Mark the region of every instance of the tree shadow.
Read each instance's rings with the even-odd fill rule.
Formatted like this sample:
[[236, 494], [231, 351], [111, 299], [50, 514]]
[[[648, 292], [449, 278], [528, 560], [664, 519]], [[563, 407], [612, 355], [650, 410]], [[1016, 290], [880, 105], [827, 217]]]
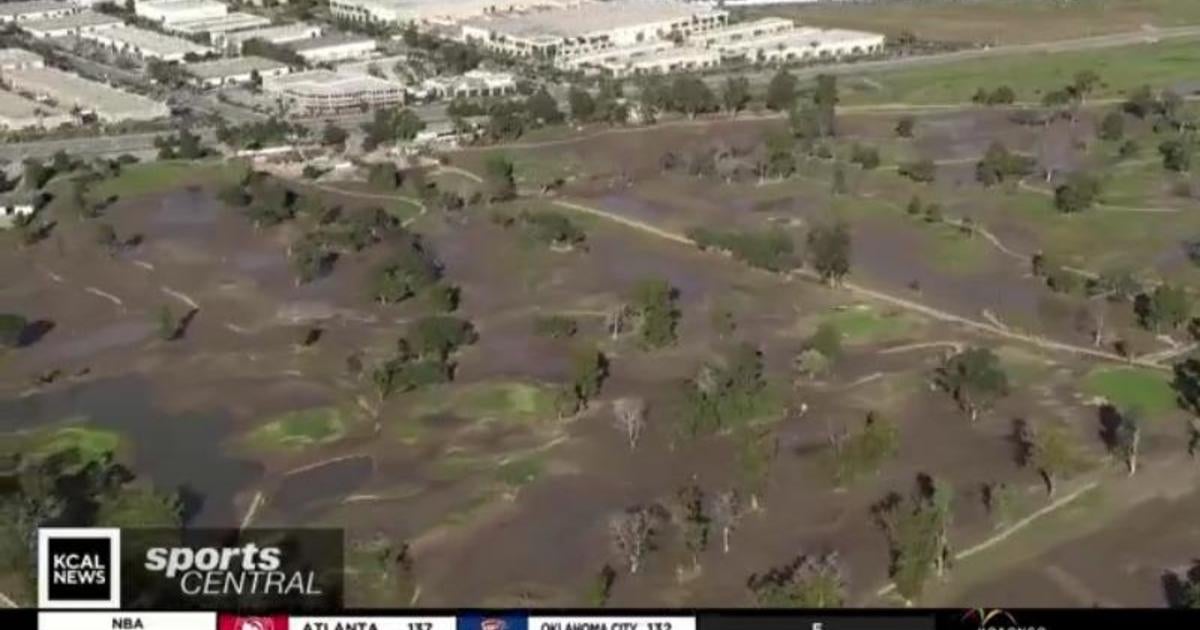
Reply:
[[41, 340], [43, 337], [55, 328], [55, 324], [52, 320], [40, 319], [27, 325], [19, 336], [18, 347], [26, 347], [34, 344]]
[[180, 318], [173, 333], [170, 338], [170, 340], [176, 340], [185, 338], [192, 322], [199, 312], [199, 308], [192, 308]]
[[1115, 450], [1119, 441], [1118, 432], [1122, 421], [1122, 417], [1119, 411], [1113, 406], [1109, 404], [1105, 404], [1100, 407], [1098, 411], [1098, 416], [1100, 425], [1098, 435], [1109, 451]]

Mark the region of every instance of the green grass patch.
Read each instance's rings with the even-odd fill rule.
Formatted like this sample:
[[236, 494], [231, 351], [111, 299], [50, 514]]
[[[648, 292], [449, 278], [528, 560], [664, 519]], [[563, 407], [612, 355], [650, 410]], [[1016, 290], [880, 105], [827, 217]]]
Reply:
[[844, 91], [842, 99], [846, 104], [895, 103], [923, 104], [967, 102], [979, 87], [1011, 86], [1020, 101], [1039, 101], [1044, 93], [1064, 87], [1081, 70], [1094, 70], [1102, 79], [1091, 97], [1118, 97], [1143, 84], [1163, 88], [1175, 82], [1192, 79], [1200, 62], [1200, 48], [1194, 40], [1170, 40], [1161, 42], [1082, 51], [999, 56], [993, 58], [975, 59], [892, 72], [867, 74], [868, 79], [847, 78], [847, 86], [856, 85], [858, 89]]
[[500, 482], [512, 487], [521, 487], [534, 481], [544, 472], [545, 463], [539, 455], [533, 454], [514, 458], [501, 464], [496, 471], [496, 477]]
[[12, 455], [19, 454], [23, 457], [39, 460], [71, 451], [76, 451], [78, 458], [75, 469], [117, 454], [125, 444], [125, 440], [115, 431], [77, 424], [85, 421], [85, 418], [73, 418], [62, 423], [69, 425], [28, 431], [22, 431], [0, 435], [0, 453]]
[[297, 450], [333, 442], [343, 437], [347, 429], [346, 415], [342, 409], [334, 406], [324, 406], [287, 412], [275, 417], [251, 432], [246, 437], [247, 445], [268, 450]]
[[212, 183], [221, 184], [235, 180], [245, 173], [246, 165], [239, 161], [224, 161], [207, 160], [203, 161], [158, 161], [124, 166], [117, 177], [100, 181], [91, 191], [92, 196], [103, 199], [114, 195], [121, 198], [165, 192], [182, 186]]
[[824, 316], [821, 323], [828, 322], [835, 326], [841, 334], [844, 342], [850, 344], [877, 342], [902, 336], [909, 330], [911, 322], [901, 314], [881, 313], [867, 305], [854, 305]]
[[924, 250], [935, 267], [943, 272], [951, 274], [970, 274], [980, 271], [988, 260], [988, 249], [992, 247], [981, 238], [967, 235], [956, 227], [945, 225], [931, 226], [926, 240], [928, 245]]
[[550, 388], [541, 384], [520, 382], [483, 382], [459, 386], [455, 385], [432, 387], [417, 393], [417, 399], [411, 410], [413, 416], [425, 416], [437, 414], [451, 414], [466, 418], [522, 423], [536, 422], [554, 417], [554, 397]]
[[1175, 394], [1167, 374], [1148, 369], [1132, 367], [1101, 367], [1093, 370], [1084, 378], [1084, 389], [1091, 394], [1104, 397], [1119, 409], [1140, 409], [1143, 413], [1151, 415], [1160, 414], [1176, 408]]

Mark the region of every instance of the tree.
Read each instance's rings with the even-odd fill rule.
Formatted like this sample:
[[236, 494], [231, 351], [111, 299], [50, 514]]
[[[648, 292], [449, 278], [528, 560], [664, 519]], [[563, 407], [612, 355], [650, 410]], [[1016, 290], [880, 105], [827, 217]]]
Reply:
[[322, 131], [321, 141], [324, 146], [334, 147], [340, 150], [344, 149], [348, 136], [347, 132], [342, 128], [329, 121]]
[[1107, 113], [1102, 119], [1097, 132], [1099, 137], [1103, 140], [1113, 142], [1122, 140], [1124, 136], [1124, 115], [1119, 111], [1114, 110]]
[[526, 99], [525, 104], [525, 109], [531, 119], [549, 125], [561, 123], [564, 117], [558, 106], [557, 102], [543, 87]]
[[834, 480], [841, 487], [853, 482], [862, 475], [875, 473], [886, 460], [894, 458], [898, 454], [899, 446], [899, 429], [895, 423], [879, 416], [874, 412], [868, 412], [863, 429], [851, 435], [831, 437], [834, 460]]
[[851, 253], [851, 236], [847, 225], [841, 220], [828, 224], [815, 225], [807, 234], [807, 245], [810, 263], [817, 272], [823, 282], [833, 285], [840, 283], [850, 269]]
[[163, 528], [178, 529], [182, 524], [182, 508], [178, 495], [160, 493], [151, 488], [141, 484], [130, 484], [111, 491], [100, 496], [94, 525], [102, 527], [137, 528]]
[[1036, 428], [1028, 422], [1019, 422], [1016, 431], [1015, 440], [1021, 450], [1020, 459], [1022, 463], [1035, 469], [1042, 476], [1049, 496], [1053, 497], [1056, 491], [1058, 478], [1072, 475], [1081, 471], [1086, 467], [1087, 461], [1078, 449], [1062, 423], [1048, 422]]
[[369, 280], [371, 298], [382, 304], [398, 303], [435, 284], [441, 276], [442, 271], [440, 265], [414, 236], [401, 238], [391, 258], [372, 270]]
[[676, 340], [676, 330], [681, 314], [677, 306], [678, 291], [665, 280], [657, 279], [645, 279], [635, 285], [631, 300], [631, 308], [638, 322], [639, 342], [644, 349], [655, 349], [673, 345]]
[[1158, 149], [1163, 161], [1163, 167], [1168, 170], [1176, 172], [1185, 172], [1190, 170], [1191, 160], [1191, 150], [1189, 145], [1179, 138], [1171, 138], [1160, 143]]
[[905, 115], [898, 120], [895, 129], [896, 135], [903, 138], [911, 138], [914, 133], [916, 122], [915, 118], [910, 115]]
[[1008, 177], [1023, 177], [1031, 173], [1036, 162], [1031, 158], [1012, 153], [999, 141], [992, 141], [984, 156], [976, 165], [976, 179], [985, 186], [990, 186], [1001, 183]]
[[703, 490], [694, 483], [689, 483], [678, 490], [672, 512], [677, 525], [681, 528], [684, 547], [691, 556], [693, 567], [700, 568], [699, 555], [707, 548], [711, 520], [706, 513], [705, 508], [706, 504]]
[[655, 534], [655, 517], [650, 509], [645, 507], [635, 507], [611, 517], [609, 523], [609, 531], [615, 553], [622, 558], [628, 566], [631, 574], [637, 574], [645, 556], [652, 547], [653, 538]]
[[502, 154], [498, 154], [489, 157], [485, 163], [484, 182], [485, 197], [490, 201], [505, 201], [516, 197], [516, 188], [514, 176], [514, 167], [512, 161]]
[[1087, 95], [1091, 93], [1100, 82], [1100, 78], [1097, 73], [1089, 69], [1085, 69], [1078, 72], [1074, 75], [1073, 80], [1068, 89], [1081, 102], [1086, 100]]
[[836, 552], [818, 555], [801, 555], [788, 564], [773, 568], [764, 573], [751, 575], [747, 585], [759, 606], [773, 608], [793, 607], [809, 609], [816, 608], [840, 608], [846, 605], [846, 585], [845, 572]]
[[816, 79], [817, 84], [813, 96], [813, 103], [817, 112], [821, 137], [828, 137], [836, 135], [836, 106], [839, 100], [836, 75], [820, 74]]
[[768, 85], [765, 100], [766, 107], [773, 111], [791, 111], [796, 103], [797, 97], [796, 93], [797, 81], [795, 77], [788, 72], [786, 68], [780, 68], [773, 76]]
[[890, 574], [898, 594], [909, 602], [919, 599], [930, 576], [943, 571], [950, 553], [947, 535], [951, 510], [952, 494], [949, 488], [941, 481], [923, 477], [917, 491], [906, 501], [894, 493], [874, 507], [873, 512], [888, 538], [891, 555]]
[[413, 351], [420, 357], [444, 361], [461, 346], [473, 344], [479, 337], [471, 322], [451, 316], [440, 315], [424, 317], [413, 324], [408, 338], [411, 343]]
[[1009, 388], [1008, 378], [995, 354], [987, 348], [969, 348], [948, 358], [935, 372], [934, 381], [937, 386], [950, 394], [961, 409], [969, 415], [971, 422], [975, 421], [980, 413], [989, 409], [995, 401], [1007, 395]]
[[1059, 211], [1065, 213], [1075, 213], [1088, 209], [1094, 204], [1100, 193], [1100, 185], [1098, 180], [1084, 172], [1077, 172], [1071, 174], [1065, 183], [1056, 188], [1054, 194], [1054, 204]]
[[742, 76], [731, 76], [726, 78], [722, 92], [722, 102], [725, 110], [734, 116], [745, 108], [751, 99], [749, 79]]
[[625, 437], [628, 442], [631, 451], [635, 449], [645, 427], [646, 405], [644, 400], [634, 397], [626, 397], [615, 400], [614, 405], [614, 425]]
[[716, 495], [711, 511], [713, 522], [721, 531], [722, 547], [723, 553], [728, 553], [730, 549], [730, 536], [745, 515], [745, 510], [739, 493], [735, 490], [727, 490]]
[[570, 109], [572, 118], [578, 122], [586, 122], [591, 120], [596, 114], [596, 103], [588, 91], [580, 87], [574, 85], [569, 89], [568, 96], [568, 102]]
[[1140, 411], [1132, 408], [1119, 411], [1111, 406], [1101, 406], [1101, 434], [1106, 444], [1114, 456], [1120, 458], [1126, 466], [1129, 476], [1136, 474], [1138, 463], [1138, 457], [1143, 423]]
[[120, 251], [120, 241], [113, 226], [108, 223], [96, 223], [94, 242], [110, 254], [110, 256], [114, 256]]
[[739, 437], [738, 461], [743, 486], [750, 498], [751, 509], [757, 512], [760, 508], [761, 498], [765, 491], [770, 477], [770, 472], [778, 452], [778, 441], [770, 429], [743, 428]]
[[574, 353], [571, 369], [572, 375], [571, 384], [582, 407], [586, 407], [588, 403], [598, 395], [608, 374], [608, 360], [602, 352], [594, 348], [581, 348]]
[[12, 313], [0, 313], [0, 347], [13, 348], [18, 347], [22, 343], [25, 332], [29, 325], [29, 321], [24, 317], [20, 315]]
[[290, 257], [297, 274], [297, 284], [305, 284], [316, 280], [328, 274], [332, 269], [337, 256], [334, 252], [330, 251], [321, 238], [314, 234], [307, 234], [290, 247]]
[[32, 158], [27, 158], [23, 163], [23, 172], [22, 185], [27, 190], [33, 191], [40, 190], [49, 180], [55, 173], [40, 161]]
[[670, 98], [672, 108], [694, 118], [697, 114], [711, 111], [716, 108], [716, 99], [711, 90], [703, 80], [693, 74], [677, 74], [671, 83]]
[[1164, 283], [1158, 286], [1148, 295], [1144, 293], [1138, 296], [1135, 300], [1134, 308], [1142, 326], [1157, 333], [1165, 327], [1169, 329], [1177, 329], [1191, 317], [1191, 301], [1185, 289]]
[[857, 164], [865, 170], [872, 170], [878, 167], [881, 161], [878, 149], [857, 143], [852, 144], [851, 150], [850, 161]]
[[1126, 112], [1140, 119], [1143, 119], [1159, 110], [1158, 100], [1153, 93], [1150, 87], [1146, 85], [1142, 85], [1131, 93], [1122, 106]]
[[389, 161], [371, 164], [368, 173], [367, 181], [370, 187], [376, 190], [388, 192], [393, 191], [399, 186], [401, 179], [400, 174], [395, 164]]
[[180, 330], [180, 320], [175, 316], [170, 307], [166, 305], [162, 305], [157, 312], [156, 319], [156, 324], [159, 337], [165, 341], [171, 341], [178, 338]]
[[897, 172], [901, 175], [919, 183], [930, 183], [934, 181], [936, 177], [936, 165], [932, 160], [927, 158], [899, 165]]

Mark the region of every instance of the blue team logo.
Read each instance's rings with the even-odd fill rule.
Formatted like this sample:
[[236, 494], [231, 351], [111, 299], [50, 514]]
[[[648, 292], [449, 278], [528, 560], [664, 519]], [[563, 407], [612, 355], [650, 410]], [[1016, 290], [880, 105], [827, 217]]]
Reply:
[[458, 616], [457, 621], [457, 630], [528, 630], [528, 620], [524, 615], [469, 614]]

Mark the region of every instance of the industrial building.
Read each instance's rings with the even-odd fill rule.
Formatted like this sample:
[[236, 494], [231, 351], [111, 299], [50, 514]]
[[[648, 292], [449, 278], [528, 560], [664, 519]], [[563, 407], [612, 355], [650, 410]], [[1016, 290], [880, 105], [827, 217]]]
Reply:
[[213, 43], [235, 50], [240, 51], [243, 44], [251, 39], [258, 39], [275, 44], [282, 44], [315, 38], [320, 36], [323, 32], [323, 28], [317, 25], [302, 22], [226, 33], [213, 39]]
[[195, 83], [203, 87], [213, 87], [250, 82], [255, 74], [264, 80], [286, 74], [291, 70], [287, 65], [273, 60], [255, 56], [227, 58], [187, 64], [184, 69], [195, 79]]
[[0, 127], [6, 130], [16, 130], [32, 128], [41, 128], [52, 129], [72, 122], [73, 118], [70, 114], [52, 106], [31, 100], [10, 92], [0, 90]]
[[516, 93], [516, 82], [512, 74], [477, 70], [471, 70], [461, 75], [431, 78], [424, 81], [419, 89], [413, 90], [414, 95], [423, 99], [445, 99], [499, 96]]
[[117, 17], [92, 11], [84, 11], [60, 17], [24, 21], [20, 23], [20, 28], [35, 38], [74, 36], [87, 32], [92, 32], [122, 25], [123, 21]]
[[30, 94], [41, 99], [49, 99], [55, 102], [60, 110], [70, 110], [76, 108], [82, 113], [95, 115], [100, 121], [115, 122], [130, 120], [149, 120], [169, 116], [169, 110], [164, 104], [142, 96], [130, 93], [50, 67], [0, 71], [0, 81], [14, 91]]
[[163, 25], [166, 30], [179, 33], [185, 35], [218, 34], [268, 26], [272, 23], [269, 18], [248, 13], [236, 12], [217, 17], [192, 20], [182, 20]]
[[0, 70], [16, 70], [31, 67], [40, 67], [44, 66], [44, 62], [41, 56], [37, 54], [27, 50], [16, 48], [5, 48], [0, 50]]
[[82, 33], [81, 37], [123, 53], [133, 54], [144, 59], [155, 59], [163, 61], [182, 61], [189, 55], [202, 56], [212, 53], [212, 49], [178, 37], [173, 37], [154, 31], [124, 25], [101, 30]]
[[763, 63], [829, 59], [878, 53], [883, 49], [885, 38], [882, 34], [836, 29], [827, 30], [812, 28], [798, 28], [790, 31], [762, 37], [719, 44], [715, 46], [724, 59], [742, 59]]
[[688, 44], [710, 47], [733, 43], [745, 40], [755, 39], [792, 31], [796, 28], [794, 22], [787, 19], [775, 17], [769, 17], [755, 20], [730, 24], [720, 28], [701, 33], [694, 34], [687, 38]]
[[141, 0], [135, 2], [135, 15], [167, 25], [177, 22], [216, 18], [226, 15], [228, 11], [226, 4], [212, 0]]
[[660, 39], [690, 36], [726, 26], [728, 12], [703, 3], [687, 3], [674, 0], [626, 0], [621, 2], [594, 2], [560, 9], [471, 19], [462, 23], [462, 34], [465, 39], [495, 51], [522, 57], [534, 56], [549, 59], [578, 55], [614, 47], [633, 45]]
[[621, 77], [644, 74], [701, 71], [717, 67], [723, 60], [717, 51], [705, 48], [688, 46], [671, 46], [650, 54], [612, 55], [599, 62], [591, 65], [611, 76]]
[[348, 109], [384, 106], [403, 104], [405, 100], [404, 84], [365, 75], [341, 75], [328, 70], [314, 70], [264, 79], [262, 88], [265, 92], [283, 97], [295, 111], [309, 115], [335, 112]]
[[345, 33], [331, 33], [319, 37], [292, 42], [287, 45], [293, 49], [310, 64], [326, 63], [364, 58], [373, 55], [377, 49], [377, 43], [373, 38]]
[[431, 24], [454, 24], [463, 20], [490, 14], [499, 14], [545, 8], [558, 8], [580, 4], [583, 0], [330, 0], [330, 11], [336, 19], [367, 23], [396, 24], [424, 23]]
[[82, 10], [77, 5], [56, 0], [29, 0], [31, 1], [8, 2], [0, 3], [0, 23], [11, 23], [47, 19], [65, 16]]

